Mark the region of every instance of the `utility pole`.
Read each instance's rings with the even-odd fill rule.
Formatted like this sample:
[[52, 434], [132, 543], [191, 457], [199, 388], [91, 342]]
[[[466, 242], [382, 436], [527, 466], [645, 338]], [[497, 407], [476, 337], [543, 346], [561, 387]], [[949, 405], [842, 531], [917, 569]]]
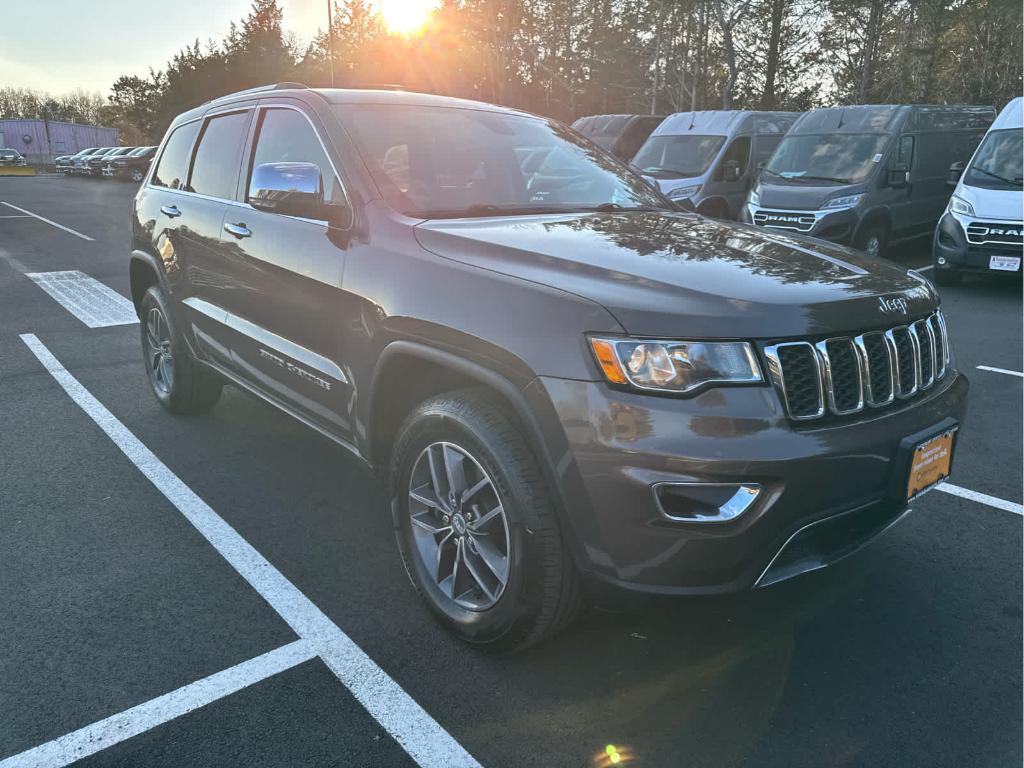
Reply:
[[336, 87], [335, 78], [335, 65], [334, 56], [333, 33], [333, 19], [332, 4], [331, 0], [327, 0], [328, 26], [329, 57], [330, 63], [331, 87]]

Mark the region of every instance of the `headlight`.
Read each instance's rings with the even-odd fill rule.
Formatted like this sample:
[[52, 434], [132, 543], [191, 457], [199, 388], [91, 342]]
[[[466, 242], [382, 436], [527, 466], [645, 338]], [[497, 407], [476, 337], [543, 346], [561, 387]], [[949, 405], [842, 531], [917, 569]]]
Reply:
[[958, 196], [954, 195], [950, 198], [949, 210], [955, 213], [971, 216], [976, 215], [972, 205], [969, 202]]
[[665, 193], [671, 199], [683, 199], [691, 197], [695, 195], [701, 190], [702, 185], [691, 185], [673, 188]]
[[721, 383], [761, 383], [763, 378], [752, 347], [748, 342], [701, 342], [603, 338], [592, 337], [589, 341], [602, 372], [608, 381], [615, 384], [630, 385], [638, 389], [683, 393], [692, 391], [706, 384]]
[[822, 207], [822, 209], [847, 208], [857, 207], [864, 198], [866, 194], [857, 194], [838, 197], [828, 200]]
[[748, 196], [747, 203], [754, 205], [760, 205], [760, 198], [759, 189], [755, 186], [750, 192]]

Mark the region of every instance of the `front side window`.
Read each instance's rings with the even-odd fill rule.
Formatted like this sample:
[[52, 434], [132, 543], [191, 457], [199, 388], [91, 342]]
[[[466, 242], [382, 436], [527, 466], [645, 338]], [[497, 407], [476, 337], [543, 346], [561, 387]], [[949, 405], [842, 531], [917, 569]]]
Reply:
[[427, 218], [521, 213], [668, 206], [664, 199], [622, 165], [564, 126], [540, 118], [473, 109], [395, 105], [348, 105], [338, 108], [338, 116], [353, 135], [358, 150], [386, 201], [395, 209], [408, 215]]
[[172, 189], [180, 189], [184, 187], [187, 177], [192, 147], [200, 126], [200, 121], [194, 121], [178, 127], [171, 134], [159, 159], [156, 171], [153, 175], [151, 183], [156, 186], [166, 187]]
[[738, 137], [732, 142], [723, 155], [717, 176], [721, 179], [725, 163], [735, 160], [742, 176], [746, 172], [749, 160], [751, 139], [748, 137]]
[[1024, 178], [1024, 162], [1021, 157], [1024, 153], [1024, 133], [1019, 129], [990, 131], [985, 137], [963, 179], [964, 183], [971, 186], [995, 189], [1021, 189]]
[[725, 140], [724, 136], [687, 134], [685, 135], [663, 135], [651, 136], [634, 157], [633, 165], [645, 173], [658, 178], [679, 178], [699, 176], [706, 172], [717, 155]]
[[195, 155], [188, 191], [223, 199], [233, 198], [235, 194], [241, 152], [248, 123], [249, 112], [243, 111], [211, 117], [206, 122]]
[[899, 142], [896, 159], [896, 163], [904, 165], [908, 168], [912, 166], [913, 160], [915, 141], [913, 136], [902, 136]]
[[345, 203], [344, 193], [318, 137], [308, 120], [301, 113], [291, 109], [270, 108], [263, 111], [258, 131], [255, 150], [250, 168], [249, 198], [254, 192], [251, 185], [252, 169], [260, 165], [270, 163], [297, 162], [316, 164], [320, 170], [323, 185], [324, 203]]
[[861, 182], [867, 179], [882, 160], [890, 136], [883, 134], [826, 134], [822, 135], [806, 134], [794, 135], [790, 134], [783, 139], [765, 169], [770, 177], [792, 183], [815, 183], [848, 184]]

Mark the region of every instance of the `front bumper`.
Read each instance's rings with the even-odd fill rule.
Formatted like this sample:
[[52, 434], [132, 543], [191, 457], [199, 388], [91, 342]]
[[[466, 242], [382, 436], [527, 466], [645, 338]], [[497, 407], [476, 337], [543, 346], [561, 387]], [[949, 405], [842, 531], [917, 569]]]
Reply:
[[933, 261], [938, 269], [974, 272], [990, 272], [990, 259], [994, 255], [1014, 256], [1020, 258], [1024, 255], [1024, 248], [1021, 244], [992, 242], [969, 242], [965, 228], [972, 222], [978, 222], [978, 217], [959, 217], [947, 211], [940, 220], [933, 237]]
[[793, 232], [845, 245], [851, 245], [860, 219], [853, 208], [817, 210], [787, 210], [749, 204], [745, 205], [741, 218], [744, 222], [788, 232]]
[[[811, 523], [836, 518], [843, 545], [817, 557], [819, 567], [874, 537], [902, 515], [908, 504], [894, 489], [903, 487], [901, 441], [964, 416], [968, 381], [953, 369], [927, 396], [893, 407], [840, 420], [796, 428], [787, 419], [775, 391], [769, 386], [710, 389], [693, 398], [657, 397], [613, 390], [602, 383], [541, 378], [538, 384], [565, 434], [565, 451], [553, 450], [575, 556], [590, 582], [635, 592], [679, 595], [733, 592], [776, 581], [779, 571], [764, 579], [768, 567], [792, 537]], [[760, 486], [759, 498], [743, 514], [727, 522], [672, 521], [662, 513], [651, 488], [660, 483], [740, 483]], [[792, 566], [785, 578], [814, 567]]]

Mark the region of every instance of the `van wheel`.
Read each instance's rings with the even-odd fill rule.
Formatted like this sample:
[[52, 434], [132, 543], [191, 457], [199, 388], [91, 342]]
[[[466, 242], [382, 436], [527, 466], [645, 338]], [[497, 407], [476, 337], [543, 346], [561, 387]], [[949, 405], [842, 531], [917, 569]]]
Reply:
[[536, 461], [517, 425], [484, 390], [463, 390], [436, 396], [417, 407], [404, 422], [392, 457], [390, 491], [398, 547], [410, 581], [435, 616], [460, 639], [492, 652], [523, 649], [561, 630], [573, 620], [581, 603], [578, 573], [565, 550], [551, 496]]
[[887, 228], [882, 224], [871, 224], [864, 228], [858, 235], [855, 242], [855, 247], [870, 256], [881, 258], [885, 258], [887, 249]]
[[161, 405], [172, 412], [182, 414], [203, 412], [213, 406], [219, 398], [222, 390], [223, 382], [198, 366], [176, 328], [165, 297], [158, 287], [154, 286], [147, 290], [140, 305], [140, 333], [146, 372], [153, 394]]

